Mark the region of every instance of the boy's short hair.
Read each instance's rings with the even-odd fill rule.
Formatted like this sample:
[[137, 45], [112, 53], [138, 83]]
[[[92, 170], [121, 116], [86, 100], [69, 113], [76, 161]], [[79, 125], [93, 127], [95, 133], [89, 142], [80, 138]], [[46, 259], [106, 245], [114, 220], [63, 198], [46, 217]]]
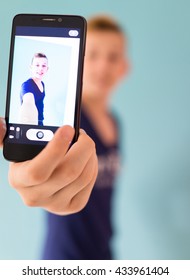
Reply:
[[43, 53], [38, 52], [40, 53], [35, 53], [33, 56], [31, 63], [33, 63], [34, 58], [46, 58], [47, 60], [47, 56]]
[[121, 27], [116, 20], [109, 16], [105, 15], [98, 15], [90, 18], [89, 19], [87, 22], [87, 31], [111, 31], [123, 34], [123, 31]]

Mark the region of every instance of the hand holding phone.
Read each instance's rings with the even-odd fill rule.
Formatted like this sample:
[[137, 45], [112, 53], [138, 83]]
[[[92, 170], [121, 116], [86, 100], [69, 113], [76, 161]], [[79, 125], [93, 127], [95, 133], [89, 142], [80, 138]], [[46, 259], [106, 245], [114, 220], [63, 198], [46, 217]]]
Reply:
[[47, 144], [53, 138], [54, 134], [59, 127], [67, 124], [75, 128], [74, 142], [76, 141], [79, 133], [81, 93], [82, 89], [82, 77], [84, 56], [86, 29], [86, 22], [84, 18], [79, 16], [57, 15], [43, 15], [21, 14], [15, 17], [13, 21], [11, 43], [9, 69], [7, 92], [6, 113], [7, 133], [4, 142], [4, 156], [7, 160], [14, 161], [23, 161], [34, 158]]
[[76, 143], [73, 144], [69, 150], [68, 149], [74, 133], [74, 129], [69, 126], [64, 126], [57, 130], [53, 138], [39, 154], [34, 158], [25, 162], [11, 163], [9, 173], [9, 182], [20, 195], [27, 206], [37, 207], [41, 207], [55, 214], [64, 215], [80, 211], [87, 203], [97, 176], [98, 168], [96, 152], [94, 143], [88, 135], [82, 131], [80, 131], [79, 137]]

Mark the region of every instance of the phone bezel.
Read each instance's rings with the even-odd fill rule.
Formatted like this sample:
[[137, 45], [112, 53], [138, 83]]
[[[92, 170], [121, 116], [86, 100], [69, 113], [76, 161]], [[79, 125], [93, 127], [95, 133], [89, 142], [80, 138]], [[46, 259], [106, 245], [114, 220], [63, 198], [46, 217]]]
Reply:
[[[19, 14], [14, 17], [12, 25], [11, 40], [10, 46], [9, 67], [8, 71], [7, 92], [6, 104], [5, 119], [7, 124], [9, 123], [10, 101], [11, 88], [11, 84], [13, 64], [13, 56], [15, 40], [15, 36], [16, 26], [53, 27], [78, 28], [80, 28], [81, 32], [80, 41], [78, 63], [77, 83], [76, 92], [76, 97], [74, 119], [75, 136], [74, 134], [73, 143], [77, 140], [79, 134], [81, 105], [82, 86], [83, 70], [85, 49], [86, 35], [87, 24], [85, 18], [81, 16], [75, 15], [35, 14]], [[32, 144], [17, 144], [6, 141], [9, 132], [7, 132], [4, 139], [3, 150], [3, 154], [6, 159], [10, 161], [16, 161], [16, 162], [28, 160], [34, 157], [45, 147], [47, 143], [43, 144], [36, 145]], [[62, 21], [59, 20], [61, 17]]]

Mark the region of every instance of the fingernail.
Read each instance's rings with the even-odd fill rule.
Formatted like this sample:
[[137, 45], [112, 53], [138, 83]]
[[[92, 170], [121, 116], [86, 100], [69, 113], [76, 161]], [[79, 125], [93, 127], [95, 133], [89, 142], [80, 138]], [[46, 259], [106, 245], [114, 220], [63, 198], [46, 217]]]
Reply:
[[69, 127], [66, 126], [62, 128], [61, 133], [62, 136], [64, 140], [71, 142], [73, 138], [74, 133], [73, 129], [72, 129]]
[[85, 130], [84, 129], [80, 129], [80, 133], [85, 134], [87, 134]]

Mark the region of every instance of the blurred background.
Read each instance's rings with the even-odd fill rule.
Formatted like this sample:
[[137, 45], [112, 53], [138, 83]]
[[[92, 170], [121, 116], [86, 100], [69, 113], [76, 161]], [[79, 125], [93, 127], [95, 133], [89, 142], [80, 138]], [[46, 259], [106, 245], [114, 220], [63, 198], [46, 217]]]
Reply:
[[[122, 167], [115, 192], [112, 217], [115, 230], [115, 235], [112, 241], [112, 245], [116, 259], [190, 259], [190, 151], [189, 147], [190, 139], [190, 128], [189, 124], [190, 116], [190, 34], [189, 30], [190, 22], [190, 2], [186, 0], [150, 0], [80, 1], [48, 0], [44, 1], [6, 0], [1, 6], [0, 29], [1, 38], [0, 43], [0, 115], [4, 116], [11, 25], [13, 16], [18, 13], [32, 13], [79, 14], [87, 18], [98, 13], [114, 16], [124, 28], [127, 34], [129, 42], [128, 49], [132, 67], [130, 75], [117, 90], [113, 96], [111, 105], [121, 120], [122, 134]], [[39, 259], [41, 251], [45, 228], [45, 216], [43, 210], [36, 208], [30, 208], [25, 206], [16, 192], [10, 188], [7, 179], [8, 164], [0, 154], [0, 259]]]

